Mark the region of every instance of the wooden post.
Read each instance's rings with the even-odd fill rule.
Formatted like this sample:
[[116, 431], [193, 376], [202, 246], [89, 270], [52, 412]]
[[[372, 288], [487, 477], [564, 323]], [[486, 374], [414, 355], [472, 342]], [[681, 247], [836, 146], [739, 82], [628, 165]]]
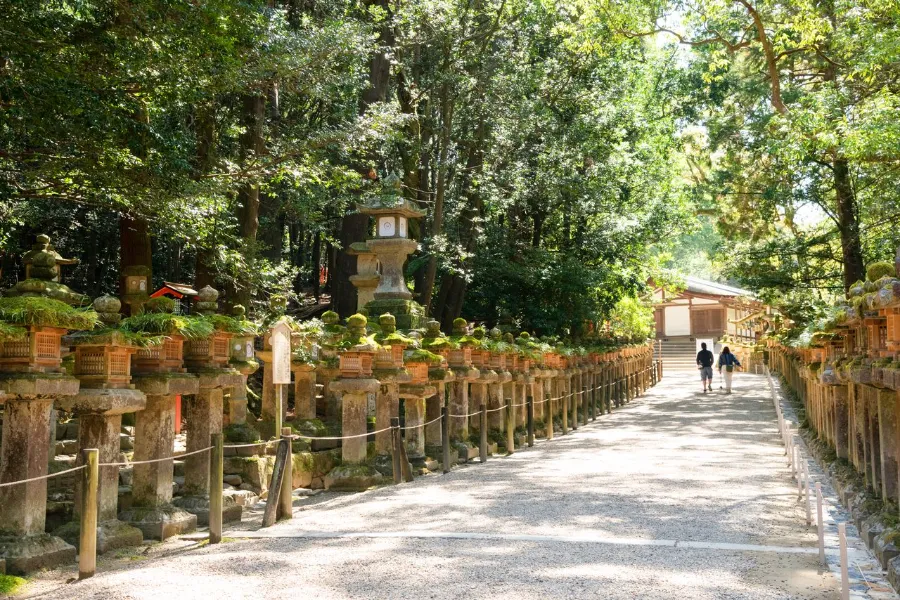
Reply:
[[587, 425], [588, 421], [588, 409], [589, 403], [588, 390], [588, 386], [582, 386], [582, 426]]
[[285, 427], [280, 430], [282, 439], [281, 443], [286, 445], [286, 455], [284, 473], [280, 490], [278, 517], [280, 519], [292, 519], [292, 483], [293, 479], [292, 474], [292, 431], [290, 427]]
[[441, 425], [442, 445], [443, 473], [450, 473], [450, 446], [449, 423], [449, 414], [447, 406], [442, 406], [442, 413]]
[[224, 467], [223, 433], [212, 433], [211, 438], [211, 446], [209, 467], [210, 471], [209, 514], [208, 520], [209, 528], [209, 544], [215, 544], [221, 542], [223, 525], [223, 487]]
[[546, 406], [544, 411], [545, 419], [545, 436], [547, 440], [552, 440], [554, 436], [554, 419], [553, 421], [554, 414], [553, 409], [554, 411], [552, 396], [551, 394], [546, 394]]
[[274, 384], [276, 397], [275, 418], [275, 429], [274, 429], [276, 436], [282, 431], [282, 416], [284, 408], [282, 393], [283, 395], [283, 385], [279, 384]]
[[578, 407], [580, 403], [579, 397], [581, 392], [572, 389], [572, 385], [570, 382], [570, 389], [571, 391], [569, 405], [571, 412], [570, 424], [572, 431], [577, 430], [579, 421], [578, 412]]
[[82, 497], [79, 548], [79, 579], [85, 579], [93, 576], [96, 569], [98, 505], [99, 463], [99, 449], [83, 449], [81, 453], [85, 467], [82, 472]]
[[261, 527], [269, 527], [275, 523], [280, 502], [280, 492], [284, 476], [288, 448], [284, 439], [280, 440], [277, 448], [275, 462], [273, 468], [273, 472], [268, 490], [268, 495]]
[[848, 556], [846, 536], [846, 523], [838, 523], [840, 559], [841, 581], [841, 596], [842, 600], [849, 600], [850, 596], [849, 592], [850, 590], [848, 564]]
[[514, 444], [515, 422], [514, 398], [512, 398], [507, 401], [506, 412], [506, 434], [507, 454], [510, 455], [514, 453], [515, 449]]
[[527, 443], [528, 447], [534, 447], [534, 401], [533, 396], [529, 395], [526, 400], [526, 408], [527, 412], [526, 416], [527, 422]]
[[487, 405], [482, 402], [480, 410], [480, 443], [479, 447], [481, 464], [487, 462], [488, 448], [488, 431], [487, 426], [488, 422], [487, 415]]
[[568, 431], [568, 421], [569, 401], [569, 397], [567, 394], [563, 394], [562, 401], [562, 435], [567, 435]]
[[391, 417], [391, 424], [392, 456], [392, 467], [394, 483], [397, 484], [401, 483], [402, 479], [401, 466], [401, 454], [400, 450], [402, 443], [399, 426], [399, 417]]
[[825, 554], [824, 535], [823, 508], [823, 500], [821, 488], [821, 485], [818, 481], [815, 485], [817, 502], [817, 528], [819, 552], [819, 559], [822, 565], [826, 564]]
[[594, 421], [597, 419], [598, 405], [598, 398], [600, 390], [596, 388], [598, 377], [596, 373], [592, 373], [591, 378], [591, 382], [594, 387], [592, 389], [590, 398], [591, 402], [591, 420]]

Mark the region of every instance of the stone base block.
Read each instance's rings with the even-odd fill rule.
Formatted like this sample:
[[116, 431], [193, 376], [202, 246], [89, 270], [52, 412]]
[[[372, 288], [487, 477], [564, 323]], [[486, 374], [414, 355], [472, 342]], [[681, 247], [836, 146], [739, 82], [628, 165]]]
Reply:
[[348, 464], [338, 466], [331, 470], [324, 478], [325, 489], [336, 491], [363, 491], [372, 487], [387, 483], [383, 475], [372, 466], [361, 464]]
[[456, 450], [459, 463], [464, 463], [479, 457], [480, 453], [478, 447], [470, 443], [458, 442], [451, 448]]
[[875, 538], [874, 551], [876, 556], [881, 564], [883, 569], [887, 570], [891, 560], [900, 555], [900, 550], [894, 541], [898, 536], [898, 532], [890, 529]]
[[162, 541], [170, 537], [194, 531], [197, 527], [197, 516], [172, 505], [165, 505], [157, 507], [149, 508], [133, 507], [119, 514], [119, 520], [139, 529], [143, 534], [144, 538]]
[[50, 569], [65, 564], [75, 563], [77, 549], [60, 538], [45, 533], [22, 536], [18, 535], [5, 535], [0, 538], [0, 560], [5, 561], [5, 568], [10, 574], [21, 575], [40, 569]]
[[[186, 511], [196, 516], [197, 522], [197, 526], [207, 526], [209, 523], [209, 499], [205, 497], [197, 497], [187, 496], [173, 499], [173, 505]], [[223, 495], [223, 523], [234, 522], [240, 522], [242, 517], [242, 506], [238, 504], [233, 496], [229, 495]]]
[[[99, 554], [124, 547], [140, 545], [143, 541], [143, 535], [140, 529], [117, 520], [98, 523], [97, 536], [97, 550]], [[80, 521], [75, 520], [68, 523], [57, 529], [53, 533], [75, 547], [79, 548], [80, 528]]]

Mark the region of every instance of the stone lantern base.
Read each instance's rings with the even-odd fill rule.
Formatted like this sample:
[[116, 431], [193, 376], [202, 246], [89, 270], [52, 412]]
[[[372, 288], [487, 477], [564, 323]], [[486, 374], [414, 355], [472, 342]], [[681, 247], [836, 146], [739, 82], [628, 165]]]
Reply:
[[397, 329], [402, 330], [407, 330], [416, 329], [424, 327], [426, 318], [424, 308], [419, 304], [411, 300], [399, 299], [376, 299], [365, 305], [366, 310], [369, 315], [380, 315], [386, 313], [390, 313], [395, 316]]
[[[6, 406], [0, 455], [0, 482], [20, 481], [47, 475], [50, 429], [50, 412], [55, 398], [74, 395], [78, 391], [79, 383], [77, 379], [63, 374], [11, 373], [0, 376], [0, 388], [6, 392], [0, 399]], [[47, 490], [47, 479], [37, 480], [0, 489], [0, 545], [0, 561], [5, 561], [7, 570], [14, 574], [22, 574], [41, 568], [51, 568], [74, 561], [76, 553], [75, 548], [61, 539], [44, 532]]]
[[341, 394], [342, 418], [342, 434], [355, 437], [342, 440], [342, 464], [331, 470], [324, 478], [325, 489], [339, 491], [362, 491], [376, 485], [385, 483], [382, 474], [366, 461], [368, 455], [366, 430], [367, 418], [367, 394], [378, 392], [380, 385], [377, 379], [367, 379], [344, 378], [333, 381], [331, 386], [334, 391]]

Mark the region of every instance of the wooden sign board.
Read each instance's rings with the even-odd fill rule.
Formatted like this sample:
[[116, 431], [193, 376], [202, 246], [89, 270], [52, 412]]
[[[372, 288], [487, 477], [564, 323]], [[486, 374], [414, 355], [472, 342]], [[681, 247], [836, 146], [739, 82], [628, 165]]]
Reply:
[[289, 327], [283, 320], [279, 320], [272, 328], [270, 337], [272, 349], [272, 382], [276, 385], [291, 384], [291, 347], [290, 336], [291, 332]]

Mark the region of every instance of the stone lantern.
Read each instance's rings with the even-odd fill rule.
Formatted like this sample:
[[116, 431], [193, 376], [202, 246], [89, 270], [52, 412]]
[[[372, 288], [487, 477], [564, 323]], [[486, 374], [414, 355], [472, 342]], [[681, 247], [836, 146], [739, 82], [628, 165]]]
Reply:
[[137, 265], [133, 265], [124, 268], [121, 276], [122, 284], [122, 303], [127, 306], [127, 314], [132, 315], [139, 314], [143, 309], [144, 304], [149, 300], [149, 290], [151, 269], [147, 266]]
[[374, 298], [374, 292], [381, 278], [378, 271], [379, 267], [377, 256], [368, 246], [365, 242], [357, 242], [350, 245], [347, 254], [356, 256], [356, 273], [348, 278], [357, 290], [357, 311], [362, 311]]
[[[227, 317], [216, 317], [218, 291], [208, 285], [201, 289], [193, 306], [195, 312], [213, 323], [214, 329], [210, 336], [186, 340], [185, 349], [185, 363], [189, 372], [197, 376], [199, 385], [198, 393], [187, 397], [184, 412], [187, 432], [186, 441], [186, 452], [191, 453], [210, 446], [212, 434], [222, 434], [224, 418], [224, 394], [226, 389], [230, 390], [245, 385], [243, 376], [229, 365], [231, 332], [235, 325], [234, 321]], [[172, 503], [196, 516], [199, 527], [208, 524], [210, 483], [209, 456], [205, 454], [194, 454], [185, 458], [185, 472], [184, 495]], [[243, 508], [228, 495], [223, 501], [223, 522], [240, 520]]]
[[23, 335], [4, 341], [0, 347], [0, 401], [4, 405], [3, 437], [0, 446], [0, 483], [27, 482], [0, 488], [0, 561], [5, 560], [7, 569], [13, 573], [22, 573], [39, 568], [52, 567], [75, 559], [75, 549], [61, 539], [45, 533], [47, 486], [46, 476], [48, 465], [51, 413], [54, 402], [78, 393], [79, 381], [61, 370], [61, 337], [67, 330], [92, 329], [97, 316], [94, 312], [77, 312], [69, 305], [82, 306], [86, 299], [59, 282], [59, 265], [74, 263], [62, 258], [49, 246], [49, 237], [42, 235], [26, 257], [30, 277], [19, 282], [0, 299], [0, 310], [9, 310], [9, 314], [27, 314], [21, 323], [11, 316], [8, 321], [23, 330]]
[[368, 395], [376, 393], [380, 385], [378, 380], [371, 377], [371, 367], [377, 344], [366, 339], [367, 318], [359, 313], [349, 317], [343, 344], [349, 346], [339, 354], [341, 377], [330, 383], [331, 390], [340, 395], [339, 402], [341, 409], [341, 432], [346, 438], [342, 440], [341, 449], [342, 464], [326, 474], [324, 482], [327, 489], [346, 490], [362, 490], [382, 482], [382, 475], [367, 462], [367, 437]]
[[[231, 341], [230, 365], [242, 375], [242, 383], [231, 388], [226, 405], [225, 416], [225, 425], [242, 425], [247, 423], [247, 394], [246, 383], [247, 377], [258, 370], [259, 364], [255, 359], [255, 334], [248, 329], [247, 333], [235, 334]], [[234, 305], [232, 309], [232, 318], [241, 323], [245, 322], [245, 315], [246, 309], [241, 305]]]
[[[166, 336], [162, 344], [138, 350], [132, 361], [133, 383], [146, 397], [146, 407], [136, 413], [134, 440], [134, 461], [143, 463], [134, 465], [132, 497], [132, 506], [119, 514], [119, 519], [141, 530], [145, 538], [164, 540], [171, 536], [188, 532], [197, 527], [197, 516], [173, 506], [173, 461], [159, 459], [173, 458], [177, 397], [198, 394], [200, 381], [192, 374], [186, 373], [183, 364], [183, 346], [185, 337], [181, 333], [183, 320], [192, 318], [170, 314], [175, 305], [169, 298], [153, 298], [144, 305], [148, 315], [158, 315], [150, 332], [146, 330], [146, 316], [137, 315], [123, 321], [122, 326], [138, 333]], [[204, 458], [208, 462], [207, 455], [197, 455]]]
[[[376, 351], [374, 376], [380, 384], [375, 403], [375, 428], [378, 432], [391, 426], [391, 418], [399, 418], [399, 385], [410, 381], [410, 374], [405, 370], [404, 351], [414, 341], [396, 332], [396, 318], [388, 312], [379, 317], [381, 333], [375, 336], [375, 340], [381, 347]], [[391, 475], [393, 471], [391, 430], [375, 433], [375, 446], [376, 454], [374, 467], [385, 475]]]
[[424, 314], [423, 308], [412, 300], [413, 295], [406, 286], [403, 267], [408, 255], [415, 251], [418, 245], [416, 241], [409, 239], [409, 220], [423, 218], [425, 213], [417, 209], [406, 199], [400, 195], [400, 179], [393, 175], [385, 178], [382, 194], [368, 204], [358, 207], [361, 213], [375, 217], [375, 237], [366, 242], [369, 251], [373, 252], [381, 268], [380, 278], [374, 293], [374, 298], [366, 307], [369, 314], [382, 314], [388, 311], [395, 316], [400, 329], [408, 330], [420, 327]]
[[[74, 376], [82, 383], [79, 392], [76, 396], [62, 398], [56, 402], [59, 408], [75, 413], [79, 420], [78, 445], [80, 449], [98, 448], [100, 463], [114, 463], [119, 462], [122, 415], [143, 410], [146, 405], [146, 396], [131, 384], [130, 361], [138, 346], [114, 326], [120, 321], [121, 302], [110, 295], [95, 299], [93, 306], [104, 325], [101, 329], [74, 335], [69, 338], [75, 350]], [[140, 544], [143, 540], [142, 531], [117, 520], [119, 467], [102, 467], [99, 472], [97, 550], [101, 553], [124, 546]], [[79, 523], [74, 521], [54, 532], [74, 545], [79, 544]], [[81, 478], [76, 483], [75, 514], [80, 517]]]

